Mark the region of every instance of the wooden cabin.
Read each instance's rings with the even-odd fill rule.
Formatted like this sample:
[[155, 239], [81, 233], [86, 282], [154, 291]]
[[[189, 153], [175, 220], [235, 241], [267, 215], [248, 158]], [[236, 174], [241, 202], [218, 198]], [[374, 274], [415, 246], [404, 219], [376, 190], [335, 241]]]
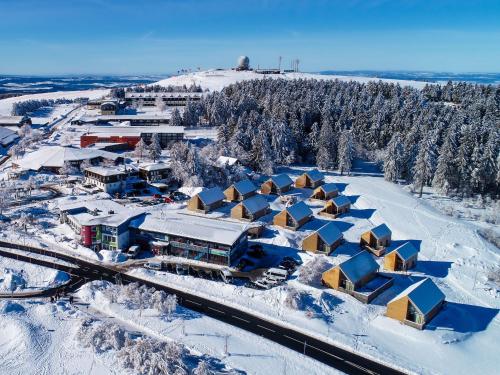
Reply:
[[439, 288], [429, 278], [425, 278], [409, 287], [390, 301], [387, 305], [386, 316], [398, 320], [404, 324], [411, 326], [418, 329], [423, 329], [428, 322], [439, 312], [445, 302], [445, 296]]
[[349, 212], [351, 203], [347, 197], [343, 195], [340, 195], [331, 199], [326, 202], [324, 208], [320, 210], [318, 214], [324, 216], [332, 218], [336, 218], [345, 213]]
[[300, 188], [310, 188], [314, 189], [319, 186], [324, 184], [324, 175], [316, 169], [313, 169], [303, 174], [296, 179], [295, 183], [295, 187]]
[[243, 180], [233, 184], [223, 192], [227, 201], [233, 202], [234, 200], [239, 202], [244, 200], [253, 196], [257, 193], [258, 188], [249, 180]]
[[265, 198], [259, 195], [256, 195], [244, 200], [231, 209], [231, 217], [236, 219], [248, 221], [253, 221], [267, 214], [270, 211], [269, 204]]
[[213, 188], [202, 191], [191, 198], [188, 203], [187, 208], [188, 210], [196, 212], [207, 213], [217, 208], [222, 206], [224, 202], [225, 196], [221, 189], [218, 186]]
[[281, 174], [279, 175], [273, 176], [261, 185], [261, 193], [266, 195], [273, 194], [280, 195], [290, 190], [293, 184], [293, 182], [289, 176], [285, 174]]
[[377, 256], [382, 256], [385, 252], [387, 247], [390, 245], [392, 232], [390, 230], [385, 224], [382, 224], [362, 234], [360, 241], [360, 246], [365, 248]]
[[274, 225], [280, 226], [287, 229], [296, 230], [308, 221], [310, 220], [313, 215], [313, 213], [309, 207], [302, 201], [301, 201], [291, 206], [286, 208], [274, 217], [273, 220]]
[[384, 260], [384, 269], [392, 271], [406, 271], [416, 266], [417, 262], [418, 254], [418, 250], [409, 242], [407, 242], [385, 255]]
[[341, 263], [335, 267], [323, 273], [322, 278], [322, 283], [331, 288], [339, 290], [353, 291], [359, 288], [374, 278], [379, 270], [379, 266], [368, 252], [362, 251], [349, 259]]
[[379, 295], [393, 284], [394, 279], [378, 274], [379, 265], [368, 252], [362, 251], [349, 259], [341, 263], [335, 267], [323, 273], [321, 283], [326, 286], [351, 295], [357, 299], [364, 303], [368, 303]]
[[333, 251], [341, 244], [343, 240], [343, 236], [342, 232], [338, 229], [334, 222], [330, 222], [311, 234], [303, 240], [302, 245], [302, 250], [325, 254], [328, 255]]
[[339, 190], [337, 186], [333, 183], [326, 183], [316, 188], [313, 192], [310, 198], [311, 199], [319, 200], [324, 201], [337, 197], [339, 194]]

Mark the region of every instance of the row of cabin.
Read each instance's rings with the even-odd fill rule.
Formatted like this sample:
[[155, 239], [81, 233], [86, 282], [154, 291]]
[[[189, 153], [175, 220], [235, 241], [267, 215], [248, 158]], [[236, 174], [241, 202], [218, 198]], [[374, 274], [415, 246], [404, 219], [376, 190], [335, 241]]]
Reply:
[[[362, 251], [349, 259], [324, 272], [322, 276], [322, 284], [333, 289], [346, 293], [365, 303], [369, 303], [393, 284], [393, 279], [379, 273], [379, 265], [368, 252]], [[445, 296], [429, 278], [425, 278], [409, 287], [390, 301], [388, 301], [386, 315], [403, 323], [422, 330], [426, 324], [438, 313], [445, 301]]]

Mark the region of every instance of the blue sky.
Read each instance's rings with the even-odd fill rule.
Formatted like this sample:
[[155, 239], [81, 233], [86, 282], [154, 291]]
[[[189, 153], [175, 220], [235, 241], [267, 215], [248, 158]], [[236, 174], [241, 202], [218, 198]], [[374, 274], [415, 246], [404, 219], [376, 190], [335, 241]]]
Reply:
[[303, 71], [336, 70], [411, 70], [462, 72], [500, 72], [500, 0], [483, 1], [467, 0], [343, 0], [233, 1], [187, 0], [0, 0], [0, 74], [46, 74], [101, 73], [105, 74], [170, 73], [182, 68], [232, 67], [240, 54], [248, 55], [253, 66], [272, 67], [277, 65], [278, 56], [283, 56], [283, 65], [288, 68], [291, 58], [299, 58]]

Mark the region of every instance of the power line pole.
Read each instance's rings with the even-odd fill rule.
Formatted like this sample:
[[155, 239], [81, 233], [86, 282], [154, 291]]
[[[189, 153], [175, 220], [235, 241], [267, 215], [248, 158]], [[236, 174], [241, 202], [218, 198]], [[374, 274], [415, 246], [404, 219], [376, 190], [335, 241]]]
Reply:
[[281, 71], [281, 68], [282, 56], [279, 56], [279, 65], [278, 70]]

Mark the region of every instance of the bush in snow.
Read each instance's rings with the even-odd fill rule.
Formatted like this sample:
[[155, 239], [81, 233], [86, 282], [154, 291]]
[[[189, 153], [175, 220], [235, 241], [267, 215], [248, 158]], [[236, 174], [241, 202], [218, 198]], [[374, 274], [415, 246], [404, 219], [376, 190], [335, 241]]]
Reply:
[[85, 319], [81, 324], [77, 332], [77, 339], [81, 342], [83, 346], [92, 348], [95, 352], [100, 353], [110, 350], [120, 350], [125, 344], [125, 332], [118, 326], [114, 324], [109, 324], [95, 321], [91, 319]]
[[298, 310], [302, 308], [303, 304], [303, 302], [304, 292], [299, 291], [296, 289], [290, 286], [288, 286], [285, 290], [285, 292], [284, 305], [289, 308], [293, 310]]
[[209, 365], [206, 361], [202, 360], [203, 361], [200, 361], [196, 368], [193, 371], [193, 375], [210, 375], [214, 374]]
[[315, 256], [312, 260], [303, 265], [300, 269], [298, 277], [298, 281], [308, 285], [315, 286], [320, 285], [322, 273], [331, 267], [331, 266], [324, 256]]

